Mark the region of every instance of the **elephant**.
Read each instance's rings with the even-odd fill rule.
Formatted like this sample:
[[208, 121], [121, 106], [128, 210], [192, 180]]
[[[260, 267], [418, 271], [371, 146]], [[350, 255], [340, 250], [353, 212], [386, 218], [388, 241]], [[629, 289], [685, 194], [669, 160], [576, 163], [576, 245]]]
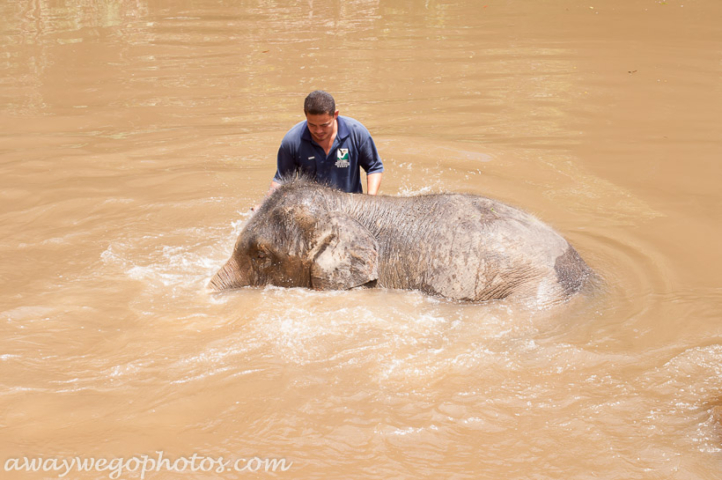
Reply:
[[210, 289], [221, 290], [249, 286], [305, 287], [317, 290], [340, 290], [363, 286], [414, 290], [456, 301], [477, 302], [509, 298], [535, 299], [542, 303], [554, 303], [566, 300], [582, 290], [594, 273], [573, 247], [551, 228], [530, 214], [496, 200], [471, 194], [453, 193], [425, 194], [414, 196], [367, 195], [346, 193], [305, 178], [296, 178], [285, 182], [268, 196], [250, 217], [240, 233], [230, 258], [209, 283]]

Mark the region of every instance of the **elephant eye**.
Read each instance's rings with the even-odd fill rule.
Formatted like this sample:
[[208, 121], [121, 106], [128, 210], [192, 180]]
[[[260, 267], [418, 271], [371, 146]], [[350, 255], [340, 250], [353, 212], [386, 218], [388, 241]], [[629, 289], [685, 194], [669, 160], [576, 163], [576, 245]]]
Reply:
[[268, 253], [264, 251], [259, 249], [255, 253], [252, 258], [253, 261], [260, 267], [266, 266], [270, 260], [270, 257]]

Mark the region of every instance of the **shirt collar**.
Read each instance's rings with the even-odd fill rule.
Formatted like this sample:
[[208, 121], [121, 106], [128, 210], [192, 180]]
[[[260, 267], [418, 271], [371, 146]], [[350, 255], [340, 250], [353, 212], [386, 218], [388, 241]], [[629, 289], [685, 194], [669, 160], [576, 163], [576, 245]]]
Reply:
[[345, 121], [341, 116], [338, 116], [337, 119], [338, 125], [337, 138], [339, 139], [343, 139], [349, 136], [350, 133]]

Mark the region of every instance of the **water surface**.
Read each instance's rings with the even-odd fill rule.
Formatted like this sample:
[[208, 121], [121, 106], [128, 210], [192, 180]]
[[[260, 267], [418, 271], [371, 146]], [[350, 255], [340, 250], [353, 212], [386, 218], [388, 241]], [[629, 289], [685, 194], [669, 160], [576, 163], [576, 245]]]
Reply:
[[[722, 4], [715, 1], [610, 1], [476, 2], [398, 1], [304, 2], [7, 0], [0, 8], [0, 139], [0, 253], [0, 458], [129, 457], [140, 455], [283, 458], [293, 463], [289, 471], [255, 475], [283, 478], [695, 478], [717, 478], [722, 467], [721, 432], [712, 414], [722, 395], [722, 221], [722, 140]], [[605, 281], [594, 296], [554, 310], [535, 310], [503, 301], [480, 305], [457, 304], [411, 292], [380, 290], [329, 292], [271, 288], [212, 294], [205, 284], [230, 253], [236, 235], [269, 185], [280, 138], [301, 117], [303, 96], [317, 87], [333, 92], [342, 114], [361, 120], [373, 134], [386, 167], [381, 193], [400, 195], [454, 190], [492, 196], [530, 211], [563, 233]], [[247, 473], [159, 472], [145, 478], [244, 478]], [[51, 472], [3, 472], [3, 478], [58, 478]], [[78, 478], [108, 478], [108, 472], [85, 473]]]

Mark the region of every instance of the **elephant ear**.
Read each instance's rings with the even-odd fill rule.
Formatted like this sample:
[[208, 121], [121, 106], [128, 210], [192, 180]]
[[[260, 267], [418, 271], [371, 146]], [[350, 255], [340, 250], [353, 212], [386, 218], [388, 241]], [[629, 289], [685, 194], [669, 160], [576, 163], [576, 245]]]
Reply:
[[316, 244], [309, 254], [311, 261], [311, 284], [312, 288], [321, 290], [348, 289], [376, 280], [378, 276], [378, 243], [371, 233], [359, 223], [347, 215], [332, 212], [330, 215], [317, 223], [316, 232]]

